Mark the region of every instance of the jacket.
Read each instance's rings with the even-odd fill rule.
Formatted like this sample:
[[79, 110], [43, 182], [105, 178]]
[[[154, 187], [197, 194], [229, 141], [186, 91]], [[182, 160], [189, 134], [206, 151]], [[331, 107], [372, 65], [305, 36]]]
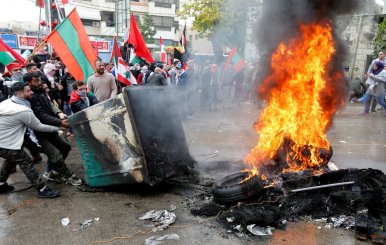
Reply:
[[92, 93], [88, 92], [87, 97], [89, 101], [89, 105], [82, 99], [81, 98], [76, 91], [72, 91], [70, 99], [70, 107], [72, 112], [75, 113], [85, 109], [98, 103], [98, 101], [97, 99]]
[[60, 126], [61, 124], [61, 119], [56, 115], [62, 111], [58, 108], [54, 106], [45, 93], [46, 92], [42, 89], [36, 89], [32, 88], [30, 89], [34, 92], [30, 101], [32, 110], [38, 119], [43, 123], [49, 125], [56, 126]]
[[37, 131], [44, 132], [56, 132], [60, 129], [57, 127], [42, 124], [34, 114], [30, 108], [22, 105], [17, 104], [11, 101], [11, 99], [8, 99], [0, 103], [0, 148], [14, 150], [21, 150], [27, 126]]

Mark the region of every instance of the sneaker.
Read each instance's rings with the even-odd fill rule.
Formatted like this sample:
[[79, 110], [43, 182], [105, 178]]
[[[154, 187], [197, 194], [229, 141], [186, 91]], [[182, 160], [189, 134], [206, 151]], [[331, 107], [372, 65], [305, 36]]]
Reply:
[[77, 178], [75, 174], [73, 174], [73, 175], [66, 179], [66, 184], [70, 184], [74, 186], [78, 186], [82, 184], [82, 180], [78, 178]]
[[56, 190], [54, 190], [48, 187], [49, 186], [44, 186], [42, 189], [38, 190], [38, 198], [54, 198], [59, 196], [60, 192]]
[[0, 194], [4, 194], [10, 192], [12, 192], [14, 189], [14, 187], [9, 185], [5, 182], [4, 184], [0, 185]]
[[62, 183], [66, 181], [67, 180], [63, 177], [57, 172], [53, 170], [52, 170], [48, 172], [46, 172], [43, 174], [43, 178], [44, 178], [51, 181]]

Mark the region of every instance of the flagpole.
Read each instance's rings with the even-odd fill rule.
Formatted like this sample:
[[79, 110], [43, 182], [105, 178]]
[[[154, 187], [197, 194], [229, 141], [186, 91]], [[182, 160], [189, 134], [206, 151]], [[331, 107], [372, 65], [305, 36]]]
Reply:
[[39, 46], [37, 46], [34, 50], [25, 61], [25, 64], [29, 63], [28, 62], [31, 58], [32, 57], [33, 57], [36, 52], [44, 45], [42, 44], [46, 44], [47, 40], [48, 39], [46, 39], [42, 41]]

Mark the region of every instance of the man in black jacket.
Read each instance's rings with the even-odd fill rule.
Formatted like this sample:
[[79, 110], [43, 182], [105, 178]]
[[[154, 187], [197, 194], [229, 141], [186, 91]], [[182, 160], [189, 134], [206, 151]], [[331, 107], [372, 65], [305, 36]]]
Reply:
[[91, 92], [87, 92], [86, 84], [82, 81], [75, 81], [73, 85], [73, 90], [71, 94], [70, 103], [71, 112], [76, 113], [98, 103], [97, 99]]
[[[41, 146], [39, 149], [42, 153], [46, 154], [54, 169], [42, 176], [48, 179], [63, 182], [74, 185], [79, 185], [83, 182], [74, 175], [67, 167], [65, 163], [66, 158], [71, 149], [71, 145], [66, 140], [66, 139], [57, 133], [48, 133], [36, 132], [36, 135]], [[34, 93], [31, 98], [31, 108], [38, 119], [43, 123], [49, 125], [67, 128], [70, 126], [66, 115], [53, 105], [47, 96], [42, 86], [40, 78], [40, 74], [35, 72], [27, 78], [32, 80], [30, 81], [24, 81], [31, 85], [31, 89]]]

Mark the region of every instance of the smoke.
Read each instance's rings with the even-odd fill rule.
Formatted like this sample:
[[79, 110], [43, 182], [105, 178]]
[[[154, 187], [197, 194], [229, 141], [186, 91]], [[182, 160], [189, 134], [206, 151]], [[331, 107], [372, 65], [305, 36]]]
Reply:
[[[338, 16], [352, 13], [364, 3], [358, 0], [341, 1], [337, 0], [271, 0], [269, 1], [264, 1], [261, 13], [261, 17], [255, 30], [258, 49], [262, 51], [263, 55], [260, 61], [260, 71], [259, 78], [261, 79], [271, 72], [270, 61], [271, 55], [280, 43], [284, 43], [288, 40], [295, 37], [299, 34], [299, 24], [318, 23], [328, 23], [332, 26], [336, 52], [332, 60], [332, 67], [328, 69], [327, 80], [327, 84], [329, 91], [322, 95], [322, 108], [327, 109], [333, 113], [343, 105], [347, 95], [349, 86], [348, 81], [342, 82], [337, 82], [337, 80], [344, 81], [344, 77], [336, 74], [342, 74], [343, 68], [343, 64], [347, 51], [346, 45], [340, 38], [337, 23]], [[269, 94], [270, 88], [264, 89], [264, 94], [258, 94], [261, 98], [266, 99]], [[271, 88], [276, 85], [276, 81], [272, 81]]]
[[[330, 21], [333, 25], [335, 31], [336, 27], [334, 24], [338, 15], [348, 14], [357, 9], [360, 4], [359, 0], [338, 1], [334, 0], [272, 0], [270, 1], [264, 1], [262, 11], [261, 18], [258, 23], [256, 31], [256, 37], [259, 43], [260, 49], [267, 51], [269, 55], [277, 46], [281, 42], [297, 35], [299, 31], [299, 23], [306, 23], [325, 21]], [[335, 35], [336, 40], [339, 40], [338, 35]]]

